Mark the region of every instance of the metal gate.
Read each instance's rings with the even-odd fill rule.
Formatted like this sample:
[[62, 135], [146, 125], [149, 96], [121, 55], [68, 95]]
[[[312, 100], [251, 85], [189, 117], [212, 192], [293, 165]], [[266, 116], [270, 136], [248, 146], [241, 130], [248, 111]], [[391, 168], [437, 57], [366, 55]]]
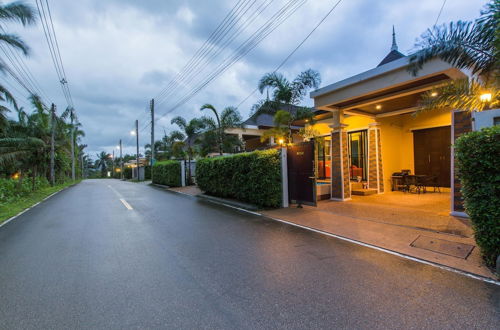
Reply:
[[291, 203], [311, 205], [316, 207], [316, 181], [314, 161], [314, 151], [315, 153], [314, 141], [310, 141], [292, 145], [287, 148], [288, 187], [289, 193], [289, 199]]

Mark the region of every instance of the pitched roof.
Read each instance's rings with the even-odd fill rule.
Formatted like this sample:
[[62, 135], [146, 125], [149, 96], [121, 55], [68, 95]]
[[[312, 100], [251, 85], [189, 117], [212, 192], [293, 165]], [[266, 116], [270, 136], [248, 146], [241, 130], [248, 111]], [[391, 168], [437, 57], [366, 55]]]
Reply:
[[[274, 122], [274, 115], [267, 113], [255, 113], [242, 123], [245, 126], [256, 126], [260, 128], [272, 127], [276, 126]], [[303, 108], [303, 107], [292, 105], [287, 105], [283, 104], [281, 110], [289, 111], [293, 114], [295, 114], [299, 108]]]
[[377, 66], [378, 67], [385, 64], [396, 60], [402, 58], [406, 56], [397, 50], [391, 50], [386, 56]]
[[386, 57], [378, 64], [377, 68], [378, 67], [387, 63], [394, 61], [403, 57], [405, 57], [406, 56], [398, 51], [398, 47], [396, 42], [395, 29], [393, 24], [392, 39], [391, 51], [386, 55]]

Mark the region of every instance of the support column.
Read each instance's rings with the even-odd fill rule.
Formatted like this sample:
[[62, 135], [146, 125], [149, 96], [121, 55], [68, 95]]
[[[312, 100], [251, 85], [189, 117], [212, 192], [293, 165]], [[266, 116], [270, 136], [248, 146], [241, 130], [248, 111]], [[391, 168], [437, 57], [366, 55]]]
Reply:
[[451, 152], [451, 197], [451, 215], [458, 216], [467, 217], [463, 203], [463, 197], [461, 191], [461, 183], [457, 175], [457, 169], [455, 163], [455, 157], [453, 145], [460, 135], [472, 131], [472, 124], [471, 113], [464, 111], [454, 110], [456, 111], [452, 111], [452, 116], [451, 145], [452, 143]]
[[380, 131], [379, 123], [371, 123], [369, 125], [367, 142], [368, 146], [368, 154], [367, 165], [368, 163], [367, 173], [368, 187], [371, 189], [377, 189], [377, 193], [384, 193], [384, 182], [382, 162], [381, 144]]
[[343, 201], [351, 199], [351, 190], [349, 177], [348, 158], [347, 133], [345, 129], [347, 125], [341, 124], [338, 126], [333, 128], [331, 135], [331, 144], [332, 148], [331, 153], [332, 158], [331, 163], [331, 176], [332, 180], [331, 189], [331, 199]]

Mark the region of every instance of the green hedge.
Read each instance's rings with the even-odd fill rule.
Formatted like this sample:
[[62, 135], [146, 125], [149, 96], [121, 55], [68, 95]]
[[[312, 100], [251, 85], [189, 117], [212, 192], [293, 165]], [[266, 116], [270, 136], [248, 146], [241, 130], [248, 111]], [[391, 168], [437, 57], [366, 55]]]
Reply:
[[153, 165], [153, 174], [152, 181], [153, 183], [165, 185], [173, 187], [177, 187], [181, 186], [181, 165], [179, 161], [167, 160], [169, 161], [162, 161], [158, 162]]
[[211, 195], [227, 198], [233, 198], [245, 202], [251, 203], [261, 207], [280, 207], [282, 202], [282, 184], [280, 155], [279, 150], [274, 150], [257, 151], [229, 156], [203, 159], [197, 161], [196, 174], [197, 183], [200, 189]]
[[494, 266], [496, 258], [500, 255], [500, 125], [462, 135], [456, 142], [455, 149], [459, 177], [461, 181], [465, 208], [470, 217], [474, 228], [476, 241], [480, 248], [487, 265]]
[[144, 167], [144, 178], [145, 180], [149, 180], [153, 179], [151, 177], [151, 167], [152, 166], [148, 165]]

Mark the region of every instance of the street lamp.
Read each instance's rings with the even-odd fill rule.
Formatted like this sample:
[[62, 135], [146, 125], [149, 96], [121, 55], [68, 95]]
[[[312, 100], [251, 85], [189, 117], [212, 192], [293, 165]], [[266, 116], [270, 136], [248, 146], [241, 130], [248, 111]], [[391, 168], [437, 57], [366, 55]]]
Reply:
[[116, 147], [120, 150], [120, 179], [123, 180], [123, 165], [122, 148], [122, 141], [120, 138], [119, 143], [120, 144]]
[[131, 130], [131, 135], [135, 135], [136, 137], [136, 159], [137, 177], [138, 182], [140, 177], [139, 174], [139, 137], [138, 124], [138, 120], [136, 120], [135, 123], [135, 131]]
[[483, 102], [490, 102], [492, 97], [492, 94], [488, 92], [486, 92], [480, 95], [480, 100]]

